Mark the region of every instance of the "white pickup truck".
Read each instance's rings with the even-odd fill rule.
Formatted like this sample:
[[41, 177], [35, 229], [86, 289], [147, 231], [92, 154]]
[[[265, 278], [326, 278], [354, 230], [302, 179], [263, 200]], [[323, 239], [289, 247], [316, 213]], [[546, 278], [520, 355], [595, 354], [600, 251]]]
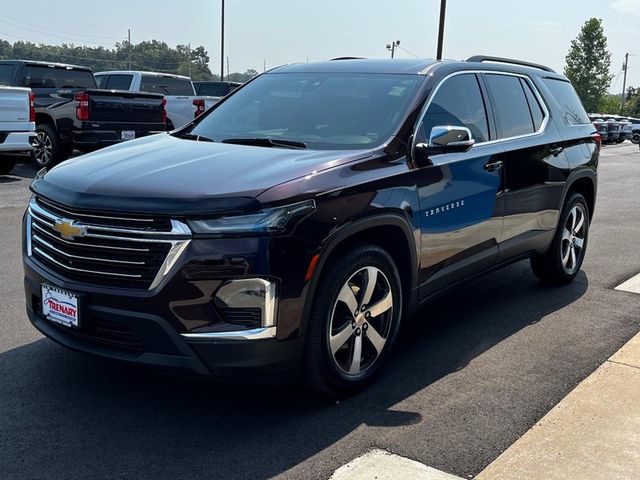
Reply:
[[11, 87], [0, 86], [0, 175], [9, 173], [15, 165], [17, 158], [6, 154], [27, 153], [33, 150], [32, 142], [35, 135], [35, 114], [34, 99], [29, 88]]
[[171, 74], [141, 71], [105, 71], [94, 74], [99, 88], [111, 90], [121, 90], [156, 93], [164, 95], [166, 99], [167, 123], [168, 131], [180, 127], [193, 120], [199, 114], [216, 102], [201, 96], [196, 96], [193, 84], [189, 77]]

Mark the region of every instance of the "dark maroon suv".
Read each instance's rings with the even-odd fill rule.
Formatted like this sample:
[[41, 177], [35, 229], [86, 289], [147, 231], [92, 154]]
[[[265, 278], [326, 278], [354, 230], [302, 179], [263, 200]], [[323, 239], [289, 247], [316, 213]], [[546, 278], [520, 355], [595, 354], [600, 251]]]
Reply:
[[466, 61], [380, 60], [344, 60], [279, 67], [248, 82], [183, 129], [132, 141], [73, 159], [37, 176], [32, 185], [33, 197], [24, 218], [24, 257], [27, 312], [36, 329], [65, 346], [98, 356], [200, 375], [286, 379], [301, 378], [315, 388], [334, 393], [359, 389], [377, 375], [391, 351], [403, 320], [436, 295], [464, 281], [511, 262], [530, 258], [533, 271], [543, 282], [568, 283], [577, 275], [586, 251], [590, 221], [595, 207], [599, 137], [567, 79], [544, 66], [490, 57], [474, 57]]

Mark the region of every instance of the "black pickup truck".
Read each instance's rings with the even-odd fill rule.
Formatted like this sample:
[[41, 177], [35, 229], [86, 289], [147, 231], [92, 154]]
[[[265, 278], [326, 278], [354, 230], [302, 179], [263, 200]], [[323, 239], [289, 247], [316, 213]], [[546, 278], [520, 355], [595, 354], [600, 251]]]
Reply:
[[74, 148], [86, 152], [127, 140], [166, 130], [165, 98], [161, 95], [147, 93], [97, 89], [96, 82], [91, 69], [72, 65], [22, 60], [0, 60], [0, 85], [28, 87], [35, 93], [36, 125], [33, 159], [37, 166], [41, 167], [54, 165], [68, 157]]

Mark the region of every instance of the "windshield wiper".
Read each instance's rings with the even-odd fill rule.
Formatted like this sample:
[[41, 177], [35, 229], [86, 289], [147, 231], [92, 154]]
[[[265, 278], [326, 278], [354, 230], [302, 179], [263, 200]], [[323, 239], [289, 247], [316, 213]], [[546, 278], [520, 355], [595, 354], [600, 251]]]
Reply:
[[184, 134], [176, 135], [176, 137], [183, 139], [199, 141], [208, 142], [214, 142], [216, 141], [212, 139], [204, 136], [190, 133], [182, 133]]
[[308, 147], [305, 143], [296, 141], [265, 137], [257, 137], [255, 138], [230, 138], [222, 140], [222, 143], [236, 144], [241, 145], [263, 146], [266, 147], [277, 147], [293, 149], [305, 149]]

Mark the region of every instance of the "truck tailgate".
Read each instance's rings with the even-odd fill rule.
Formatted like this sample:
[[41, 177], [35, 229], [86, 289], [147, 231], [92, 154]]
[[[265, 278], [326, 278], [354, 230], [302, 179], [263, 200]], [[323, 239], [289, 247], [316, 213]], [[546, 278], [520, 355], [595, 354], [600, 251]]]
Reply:
[[156, 94], [111, 90], [86, 90], [90, 97], [90, 121], [109, 122], [114, 122], [130, 124], [136, 123], [153, 124], [161, 124], [163, 120], [163, 96]]
[[17, 87], [0, 87], [0, 132], [21, 132], [30, 131], [29, 112], [29, 99], [30, 89]]

